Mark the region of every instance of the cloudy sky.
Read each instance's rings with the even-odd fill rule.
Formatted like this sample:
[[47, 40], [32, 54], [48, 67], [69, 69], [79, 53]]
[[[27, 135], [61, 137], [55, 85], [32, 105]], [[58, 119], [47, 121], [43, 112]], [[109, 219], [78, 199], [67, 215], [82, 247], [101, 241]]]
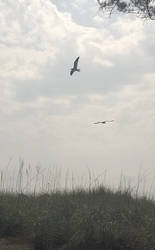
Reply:
[[[74, 172], [83, 173], [89, 169], [98, 175], [106, 169], [114, 183], [121, 173], [134, 179], [141, 170], [152, 178], [155, 174], [154, 166], [155, 158], [155, 73], [154, 69], [155, 61], [155, 23], [151, 21], [140, 20], [134, 16], [120, 16], [114, 15], [110, 18], [98, 11], [98, 6], [95, 0], [15, 0], [0, 0], [0, 131], [0, 163], [3, 168], [11, 158], [15, 165], [21, 157], [27, 162], [44, 166], [51, 166], [56, 165], [63, 169], [69, 168]], [[76, 56], [80, 56], [79, 66], [82, 71], [70, 77], [69, 71]], [[112, 118], [116, 121], [110, 124], [94, 126], [93, 122]]]

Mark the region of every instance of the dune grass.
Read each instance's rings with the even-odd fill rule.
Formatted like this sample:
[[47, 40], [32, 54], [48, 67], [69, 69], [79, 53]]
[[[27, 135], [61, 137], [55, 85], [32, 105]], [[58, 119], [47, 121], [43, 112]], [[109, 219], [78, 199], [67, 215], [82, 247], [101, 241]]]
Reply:
[[11, 172], [8, 167], [1, 171], [0, 186], [0, 239], [17, 239], [32, 243], [34, 250], [155, 250], [155, 201], [151, 197], [151, 192], [147, 193], [140, 192], [140, 180], [139, 176], [137, 185], [133, 188], [121, 177], [119, 187], [114, 189], [108, 187], [99, 182], [97, 177], [93, 180], [90, 170], [88, 173], [88, 184], [82, 187], [74, 185], [75, 178], [71, 175], [71, 180], [68, 180], [68, 171], [64, 179], [64, 185], [61, 186], [61, 174], [56, 168], [52, 173], [51, 170], [44, 174], [40, 168], [36, 166], [36, 171], [32, 172], [31, 167], [25, 168], [24, 161], [20, 161], [18, 172], [15, 175], [15, 171]]
[[0, 238], [14, 237], [18, 238], [22, 238], [34, 243], [34, 250], [41, 250], [89, 250], [155, 250], [155, 202], [145, 197], [134, 198], [129, 191], [113, 191], [102, 186], [88, 190], [83, 189], [68, 191], [59, 191], [48, 193], [36, 194], [12, 193], [4, 192], [0, 193]]

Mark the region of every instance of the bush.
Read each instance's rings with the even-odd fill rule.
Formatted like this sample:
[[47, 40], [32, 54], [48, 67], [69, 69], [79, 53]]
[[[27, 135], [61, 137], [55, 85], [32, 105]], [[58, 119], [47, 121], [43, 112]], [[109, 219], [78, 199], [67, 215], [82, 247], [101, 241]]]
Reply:
[[8, 194], [6, 193], [0, 194], [0, 238], [10, 236], [26, 238], [34, 242], [35, 250], [91, 250], [153, 250], [155, 245], [155, 206], [154, 201], [149, 200], [145, 197], [141, 198], [133, 198], [129, 192], [115, 192], [102, 188], [91, 190], [80, 190], [69, 192], [59, 192], [48, 194], [39, 194], [36, 196], [20, 194]]

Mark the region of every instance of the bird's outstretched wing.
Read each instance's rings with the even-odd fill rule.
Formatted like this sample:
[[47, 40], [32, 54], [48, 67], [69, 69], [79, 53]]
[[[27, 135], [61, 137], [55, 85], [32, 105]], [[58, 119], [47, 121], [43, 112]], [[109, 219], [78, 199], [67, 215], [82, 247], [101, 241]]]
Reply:
[[113, 122], [115, 120], [108, 120], [105, 122]]
[[74, 69], [71, 69], [70, 71], [70, 75], [72, 75], [74, 73]]
[[103, 121], [96, 122], [93, 124], [106, 124], [108, 122], [113, 122], [115, 120], [107, 120]]
[[78, 56], [74, 62], [74, 69], [78, 69], [77, 68], [79, 58]]
[[101, 124], [99, 123], [105, 124], [106, 122], [107, 121], [104, 121], [100, 122], [96, 122], [93, 124]]

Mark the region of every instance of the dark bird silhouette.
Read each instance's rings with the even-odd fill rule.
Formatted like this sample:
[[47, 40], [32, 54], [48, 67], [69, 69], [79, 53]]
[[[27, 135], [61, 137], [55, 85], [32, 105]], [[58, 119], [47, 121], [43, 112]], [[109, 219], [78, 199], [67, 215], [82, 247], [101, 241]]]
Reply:
[[74, 62], [73, 68], [71, 68], [70, 73], [71, 76], [75, 71], [80, 72], [80, 69], [77, 68], [79, 59], [79, 58], [78, 56]]
[[115, 120], [107, 120], [103, 121], [96, 122], [93, 124], [105, 124], [109, 122], [113, 122]]

